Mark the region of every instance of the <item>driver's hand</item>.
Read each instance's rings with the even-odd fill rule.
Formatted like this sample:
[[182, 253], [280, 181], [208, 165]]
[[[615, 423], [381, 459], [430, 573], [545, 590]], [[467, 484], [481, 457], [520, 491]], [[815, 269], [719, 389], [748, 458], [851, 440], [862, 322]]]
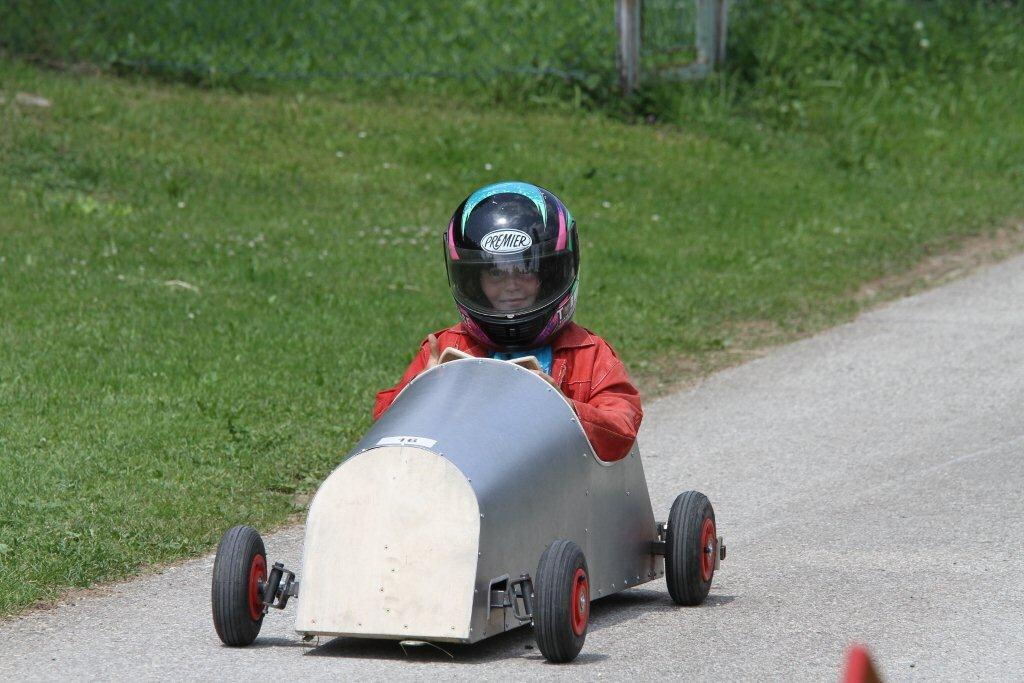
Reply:
[[429, 334], [427, 338], [430, 354], [424, 370], [428, 370], [438, 365], [440, 353], [438, 340], [434, 334]]
[[541, 370], [530, 370], [543, 379], [553, 387], [560, 392], [560, 389], [556, 381], [550, 375], [545, 372]]

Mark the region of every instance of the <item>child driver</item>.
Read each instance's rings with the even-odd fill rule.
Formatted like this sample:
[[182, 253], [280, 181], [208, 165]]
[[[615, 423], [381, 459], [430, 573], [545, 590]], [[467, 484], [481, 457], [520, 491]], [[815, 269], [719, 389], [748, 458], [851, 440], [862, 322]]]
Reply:
[[373, 413], [375, 419], [385, 412], [402, 388], [423, 371], [436, 365], [442, 350], [451, 346], [474, 356], [506, 359], [535, 355], [543, 369], [537, 373], [567, 396], [599, 458], [608, 462], [626, 456], [634, 443], [643, 414], [637, 389], [632, 384], [623, 365], [607, 342], [592, 332], [571, 322], [576, 305], [579, 265], [579, 246], [575, 221], [560, 200], [547, 190], [523, 182], [504, 182], [482, 187], [467, 198], [455, 211], [444, 237], [448, 279], [462, 323], [429, 335], [397, 385], [378, 394]]

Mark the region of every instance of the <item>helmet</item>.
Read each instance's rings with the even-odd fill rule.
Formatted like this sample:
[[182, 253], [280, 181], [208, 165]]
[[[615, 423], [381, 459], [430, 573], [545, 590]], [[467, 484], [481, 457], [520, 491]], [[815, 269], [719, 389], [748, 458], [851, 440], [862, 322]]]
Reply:
[[569, 322], [575, 310], [578, 283], [579, 253], [576, 225], [569, 211], [555, 195], [545, 189], [523, 182], [502, 182], [483, 187], [472, 194], [456, 209], [445, 234], [445, 253], [449, 284], [467, 332], [480, 343], [492, 349], [511, 351], [529, 350], [541, 345]]

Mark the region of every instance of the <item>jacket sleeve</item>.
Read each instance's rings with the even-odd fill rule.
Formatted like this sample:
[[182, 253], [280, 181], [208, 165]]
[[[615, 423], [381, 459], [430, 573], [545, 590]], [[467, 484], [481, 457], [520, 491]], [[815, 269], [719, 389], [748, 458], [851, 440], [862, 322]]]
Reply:
[[416, 355], [397, 384], [392, 388], [381, 391], [377, 394], [373, 412], [373, 419], [377, 420], [389, 407], [400, 391], [413, 379], [425, 369], [430, 355], [429, 342], [425, 339]]
[[624, 366], [607, 346], [607, 356], [595, 365], [595, 372], [589, 399], [585, 401], [571, 400], [572, 404], [597, 455], [602, 461], [616, 461], [626, 456], [635, 441], [643, 416], [639, 392], [631, 382]]

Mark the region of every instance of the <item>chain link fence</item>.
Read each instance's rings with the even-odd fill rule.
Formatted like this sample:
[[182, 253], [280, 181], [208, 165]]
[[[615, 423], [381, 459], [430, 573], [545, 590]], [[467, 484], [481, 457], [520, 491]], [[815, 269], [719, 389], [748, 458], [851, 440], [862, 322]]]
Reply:
[[[369, 81], [439, 79], [491, 82], [503, 74], [568, 81], [592, 91], [616, 88], [616, 45], [615, 0], [457, 0], [391, 0], [384, 2], [349, 0], [6, 0], [0, 3], [0, 47], [9, 54], [56, 63], [86, 63], [122, 71], [139, 71], [199, 82], [328, 80]], [[653, 74], [694, 60], [696, 7], [703, 0], [643, 0], [643, 70]]]
[[697, 59], [695, 36], [695, 30], [698, 14], [698, 4], [693, 0], [643, 0], [641, 15], [641, 56], [643, 72], [647, 74], [655, 74], [663, 70], [688, 66]]
[[86, 62], [205, 79], [237, 76], [271, 80], [328, 79], [460, 78], [485, 80], [507, 73], [557, 77], [597, 85], [614, 74], [616, 41], [613, 3], [609, 0], [586, 0], [579, 2], [523, 0], [464, 0], [457, 2], [410, 0], [375, 2], [351, 0], [8, 0], [0, 4], [0, 44], [11, 54], [62, 62]]
[[687, 80], [703, 78], [724, 62], [729, 9], [735, 3], [728, 0], [644, 0], [642, 7], [642, 69], [645, 77], [655, 80]]

